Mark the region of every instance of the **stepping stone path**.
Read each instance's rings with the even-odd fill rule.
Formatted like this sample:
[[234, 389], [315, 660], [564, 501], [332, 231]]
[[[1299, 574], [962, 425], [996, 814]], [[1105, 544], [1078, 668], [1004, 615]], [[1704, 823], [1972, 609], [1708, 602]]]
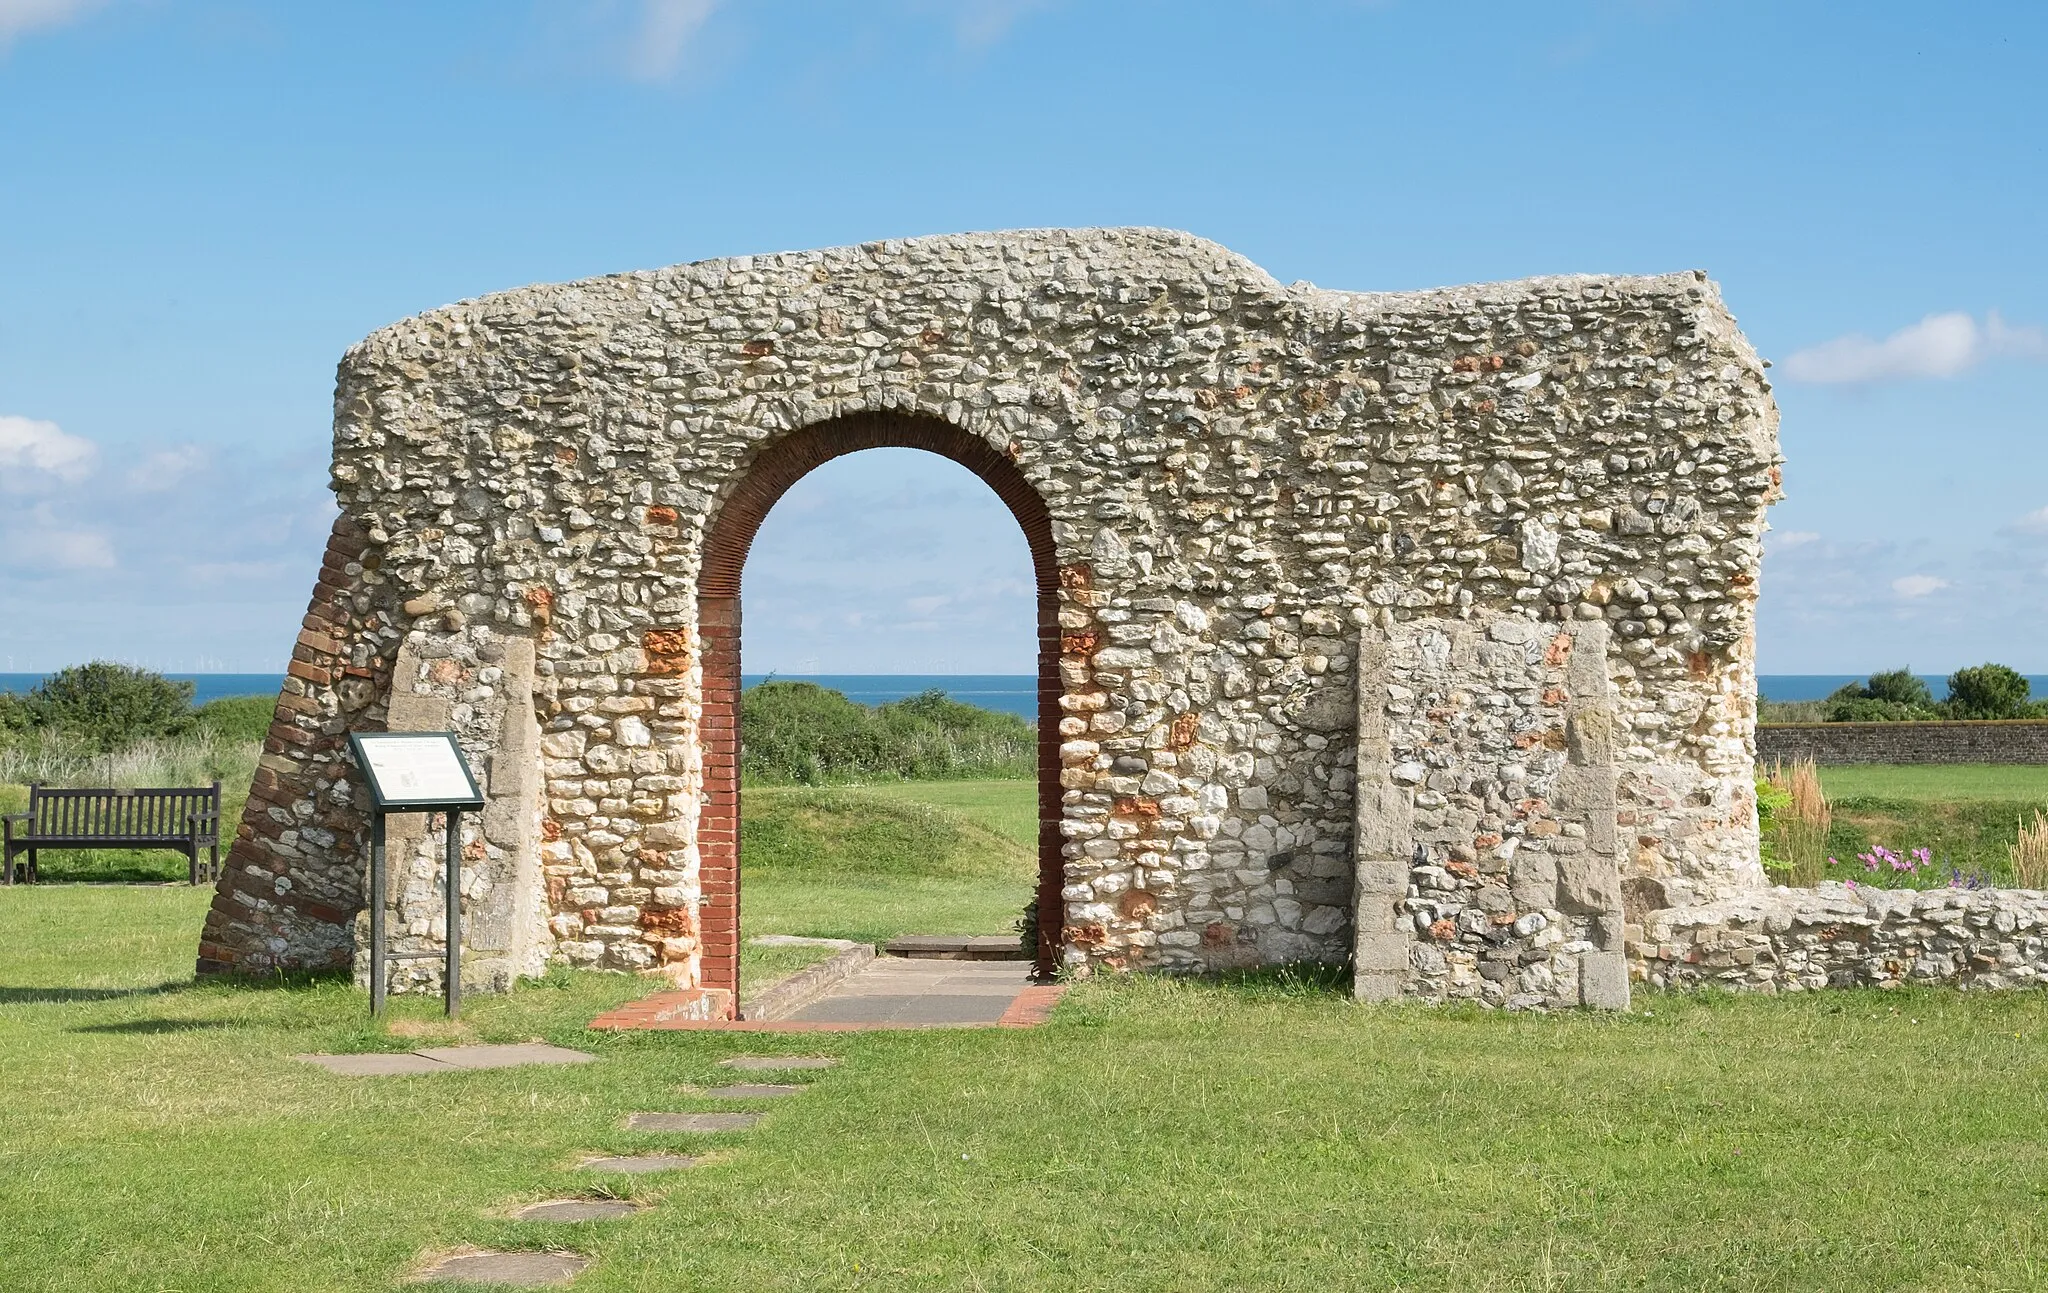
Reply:
[[818, 1070], [836, 1066], [839, 1062], [836, 1058], [817, 1057], [738, 1056], [719, 1061], [719, 1067], [748, 1071]]
[[627, 1130], [674, 1133], [678, 1132], [707, 1134], [748, 1130], [761, 1120], [762, 1115], [757, 1113], [684, 1113], [642, 1112], [629, 1115], [625, 1123]]
[[566, 1284], [590, 1265], [591, 1259], [577, 1254], [561, 1252], [479, 1252], [446, 1257], [423, 1273], [421, 1279], [515, 1287], [542, 1287]]
[[407, 1053], [331, 1054], [304, 1054], [293, 1057], [344, 1076], [388, 1076], [590, 1062], [598, 1058], [592, 1054], [540, 1043], [523, 1043], [430, 1048]]
[[710, 1088], [701, 1093], [708, 1098], [735, 1099], [779, 1098], [797, 1095], [806, 1089], [801, 1085], [779, 1084], [742, 1083]]
[[578, 1164], [580, 1170], [639, 1175], [692, 1168], [704, 1161], [698, 1155], [656, 1154], [600, 1156], [588, 1158]]
[[539, 1202], [526, 1206], [514, 1214], [516, 1220], [556, 1222], [579, 1222], [614, 1219], [631, 1215], [639, 1210], [639, 1205], [626, 1200], [608, 1199], [565, 1199]]
[[[587, 1062], [596, 1056], [552, 1046], [526, 1045], [435, 1048], [408, 1053], [364, 1055], [302, 1055], [297, 1058], [349, 1076], [393, 1075], [538, 1064]], [[564, 1285], [590, 1266], [592, 1259], [573, 1252], [471, 1252], [443, 1258], [421, 1274], [424, 1280], [527, 1288]], [[628, 1115], [625, 1126], [632, 1131], [707, 1134], [748, 1130], [761, 1120], [762, 1114], [741, 1112], [676, 1113], [641, 1112]], [[641, 1206], [624, 1199], [568, 1198], [524, 1204], [512, 1214], [516, 1220], [559, 1223], [611, 1220], [632, 1216]], [[645, 1175], [695, 1167], [704, 1160], [696, 1155], [652, 1153], [585, 1157], [577, 1166], [584, 1171]], [[819, 1070], [839, 1063], [831, 1057], [739, 1056], [720, 1061], [720, 1067], [745, 1071]], [[794, 1096], [805, 1089], [802, 1085], [778, 1083], [732, 1083], [699, 1092], [714, 1099], [762, 1099]]]

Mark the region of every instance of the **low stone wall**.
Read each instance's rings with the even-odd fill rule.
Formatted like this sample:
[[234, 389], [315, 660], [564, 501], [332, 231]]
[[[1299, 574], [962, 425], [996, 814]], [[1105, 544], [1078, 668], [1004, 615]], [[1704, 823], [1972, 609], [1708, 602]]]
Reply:
[[1812, 759], [1819, 765], [1995, 763], [2016, 764], [2048, 764], [2048, 720], [1761, 724], [1756, 729], [1757, 750], [1760, 761]]
[[1884, 890], [1827, 882], [1812, 890], [1779, 888], [1703, 905], [1651, 911], [1631, 930], [1627, 949], [1633, 979], [1657, 987], [1715, 986], [1746, 991], [1796, 991], [1836, 987], [1941, 984], [1984, 989], [2007, 989], [2048, 983], [2048, 892], [2005, 889]]

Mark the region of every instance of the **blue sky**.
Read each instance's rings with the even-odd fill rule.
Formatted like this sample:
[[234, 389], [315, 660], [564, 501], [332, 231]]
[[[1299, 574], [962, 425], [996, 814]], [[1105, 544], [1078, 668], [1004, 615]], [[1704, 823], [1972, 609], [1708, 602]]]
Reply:
[[[0, 0], [0, 671], [45, 669], [100, 655], [176, 670], [277, 670], [301, 612], [329, 517], [325, 465], [334, 361], [351, 341], [398, 317], [490, 290], [707, 257], [965, 229], [1125, 223], [1182, 227], [1240, 250], [1278, 277], [1352, 289], [1397, 289], [1575, 271], [1709, 270], [1778, 377], [1789, 497], [1773, 511], [1759, 641], [1764, 672], [1940, 671], [1989, 658], [2048, 673], [2048, 250], [2048, 7], [2034, 3], [1889, 4], [1640, 0], [1522, 3], [935, 0], [595, 0], [310, 4], [245, 0]], [[771, 517], [748, 570], [748, 670], [1027, 672], [1031, 650], [1028, 559], [1009, 517], [973, 478], [935, 458], [880, 453], [846, 459], [802, 482]]]

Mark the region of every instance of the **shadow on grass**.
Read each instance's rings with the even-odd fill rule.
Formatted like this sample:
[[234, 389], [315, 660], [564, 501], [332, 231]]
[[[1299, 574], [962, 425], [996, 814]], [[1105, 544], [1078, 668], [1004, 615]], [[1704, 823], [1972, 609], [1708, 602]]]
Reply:
[[71, 1003], [101, 1001], [169, 993], [190, 987], [190, 980], [143, 987], [122, 988], [0, 987], [0, 1005], [35, 1003]]
[[86, 1034], [139, 1035], [166, 1034], [225, 1028], [237, 1026], [234, 1022], [223, 1020], [163, 1019], [143, 1019], [116, 1023], [76, 1026], [65, 1031]]
[[333, 970], [276, 972], [268, 974], [225, 975], [205, 980], [187, 979], [146, 986], [120, 988], [46, 987], [0, 987], [0, 1005], [32, 1003], [79, 1003], [195, 991], [304, 991], [350, 981], [351, 971], [344, 969]]

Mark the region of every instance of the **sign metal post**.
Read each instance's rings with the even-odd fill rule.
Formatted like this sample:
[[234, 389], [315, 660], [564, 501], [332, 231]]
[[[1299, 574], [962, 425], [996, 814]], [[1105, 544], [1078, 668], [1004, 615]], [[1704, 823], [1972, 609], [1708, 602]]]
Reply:
[[392, 960], [431, 959], [435, 953], [390, 954], [387, 949], [386, 906], [388, 901], [386, 816], [397, 811], [446, 814], [444, 1003], [447, 1016], [456, 1015], [461, 1001], [460, 949], [461, 819], [464, 811], [480, 811], [485, 801], [453, 733], [350, 733], [348, 745], [372, 795], [370, 879], [370, 1005], [373, 1016], [382, 1013], [387, 995], [387, 963]]

